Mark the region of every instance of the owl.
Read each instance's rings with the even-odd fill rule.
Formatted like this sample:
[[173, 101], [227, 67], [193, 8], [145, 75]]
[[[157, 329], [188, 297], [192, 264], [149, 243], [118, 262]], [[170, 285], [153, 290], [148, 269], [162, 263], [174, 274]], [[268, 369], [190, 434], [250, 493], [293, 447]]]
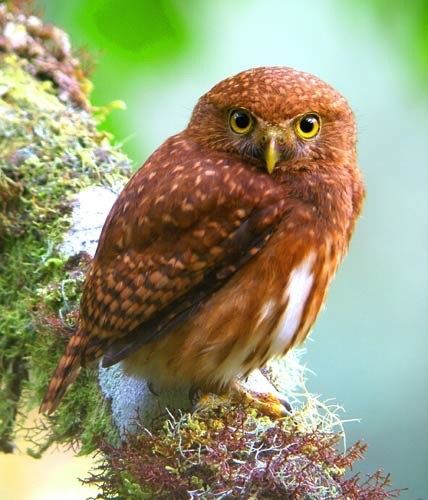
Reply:
[[330, 86], [313, 75], [285, 67], [261, 67], [242, 72], [219, 83], [199, 99], [186, 129], [165, 141], [133, 176], [120, 194], [105, 223], [94, 258], [83, 288], [78, 326], [70, 340], [54, 374], [41, 407], [42, 412], [52, 413], [82, 367], [99, 359], [105, 368], [121, 361], [127, 373], [146, 379], [159, 388], [186, 384], [202, 392], [224, 393], [249, 374], [303, 341], [308, 334], [324, 301], [328, 287], [347, 250], [364, 199], [364, 188], [356, 157], [356, 128], [352, 112], [345, 99]]

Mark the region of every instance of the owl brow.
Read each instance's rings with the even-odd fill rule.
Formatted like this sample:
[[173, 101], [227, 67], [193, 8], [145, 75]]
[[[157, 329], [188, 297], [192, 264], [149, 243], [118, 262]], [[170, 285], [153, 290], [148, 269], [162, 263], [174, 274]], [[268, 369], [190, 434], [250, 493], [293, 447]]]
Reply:
[[247, 106], [240, 104], [234, 104], [223, 107], [222, 112], [228, 117], [232, 111], [237, 110], [244, 110], [251, 114], [252, 117], [256, 122], [257, 118], [252, 110], [252, 109]]

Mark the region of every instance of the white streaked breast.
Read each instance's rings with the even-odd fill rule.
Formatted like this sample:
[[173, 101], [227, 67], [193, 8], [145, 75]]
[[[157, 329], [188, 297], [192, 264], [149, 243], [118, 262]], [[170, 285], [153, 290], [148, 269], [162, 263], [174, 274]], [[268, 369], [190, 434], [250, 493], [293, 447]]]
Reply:
[[303, 311], [312, 288], [314, 277], [312, 271], [315, 260], [315, 253], [311, 252], [291, 273], [284, 294], [284, 302], [288, 299], [287, 305], [279, 320], [272, 337], [273, 341], [270, 354], [273, 355], [282, 353], [294, 336], [302, 318]]

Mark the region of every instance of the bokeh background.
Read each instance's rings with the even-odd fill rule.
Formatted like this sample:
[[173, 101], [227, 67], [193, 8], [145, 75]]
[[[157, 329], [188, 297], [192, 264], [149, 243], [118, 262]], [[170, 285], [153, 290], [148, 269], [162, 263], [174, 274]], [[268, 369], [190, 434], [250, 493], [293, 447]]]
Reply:
[[344, 418], [359, 418], [362, 422], [346, 424], [348, 443], [362, 438], [370, 445], [366, 459], [357, 466], [362, 473], [381, 467], [392, 474], [395, 486], [408, 488], [401, 498], [428, 498], [428, 326], [428, 191], [428, 2], [421, 0], [406, 1], [368, 0], [308, 0], [304, 2], [273, 0], [66, 0], [36, 0], [45, 18], [65, 29], [70, 35], [74, 45], [90, 53], [95, 62], [92, 77], [94, 84], [93, 103], [101, 105], [120, 98], [127, 103], [127, 110], [113, 112], [103, 126], [111, 132], [138, 166], [167, 137], [185, 127], [197, 98], [219, 80], [246, 68], [263, 65], [285, 65], [311, 72], [329, 82], [346, 96], [354, 109], [359, 127], [359, 159], [367, 184], [367, 202], [348, 256], [333, 285], [326, 306], [306, 346], [305, 362], [315, 374], [308, 379], [308, 389], [327, 398], [334, 398], [347, 409]]

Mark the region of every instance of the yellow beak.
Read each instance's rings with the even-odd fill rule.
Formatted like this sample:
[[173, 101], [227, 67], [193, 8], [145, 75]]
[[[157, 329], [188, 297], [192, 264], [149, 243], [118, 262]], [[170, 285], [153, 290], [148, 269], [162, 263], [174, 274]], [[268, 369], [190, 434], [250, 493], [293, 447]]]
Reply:
[[272, 173], [281, 156], [280, 150], [278, 149], [275, 137], [271, 137], [265, 149], [265, 158], [266, 168], [269, 174], [273, 174]]

